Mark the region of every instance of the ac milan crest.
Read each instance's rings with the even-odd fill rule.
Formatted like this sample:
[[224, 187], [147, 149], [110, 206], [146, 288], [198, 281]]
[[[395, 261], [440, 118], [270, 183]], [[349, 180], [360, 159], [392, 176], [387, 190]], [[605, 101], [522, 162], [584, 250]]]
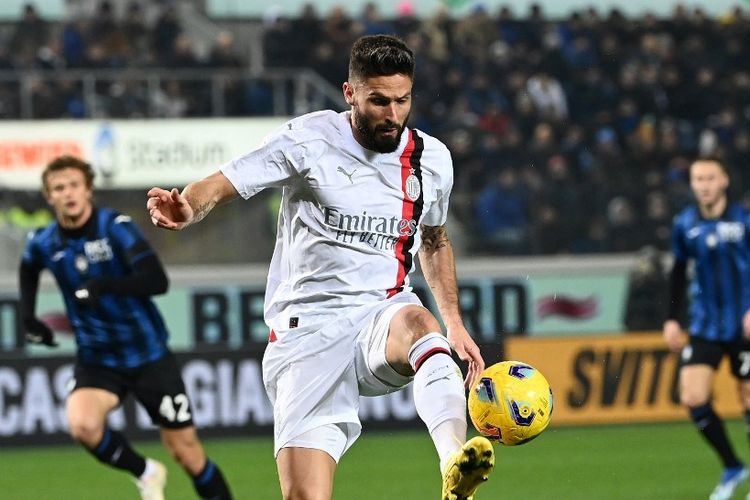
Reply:
[[411, 201], [416, 201], [419, 197], [421, 193], [421, 188], [419, 178], [415, 175], [412, 174], [407, 177], [405, 184], [405, 193]]

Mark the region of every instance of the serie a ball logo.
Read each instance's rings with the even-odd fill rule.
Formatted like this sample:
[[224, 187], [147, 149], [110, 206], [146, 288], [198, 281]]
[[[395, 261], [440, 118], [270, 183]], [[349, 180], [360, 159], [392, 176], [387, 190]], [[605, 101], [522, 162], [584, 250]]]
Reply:
[[469, 393], [468, 404], [470, 417], [476, 429], [483, 435], [504, 445], [520, 445], [537, 437], [549, 424], [553, 408], [552, 391], [545, 377], [536, 369], [525, 363], [514, 361], [504, 361], [486, 368], [481, 374], [476, 384]]

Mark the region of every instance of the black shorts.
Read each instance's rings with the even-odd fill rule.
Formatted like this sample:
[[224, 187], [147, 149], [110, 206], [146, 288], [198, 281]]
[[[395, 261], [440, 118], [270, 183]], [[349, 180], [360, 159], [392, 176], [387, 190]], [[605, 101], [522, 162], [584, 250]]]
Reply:
[[709, 341], [698, 337], [691, 337], [689, 345], [683, 348], [681, 355], [681, 366], [701, 364], [706, 364], [716, 369], [725, 355], [729, 356], [732, 374], [737, 378], [743, 380], [750, 380], [750, 342], [744, 339], [739, 341], [730, 343]]
[[193, 426], [192, 412], [179, 367], [172, 353], [167, 353], [162, 359], [131, 369], [115, 369], [101, 366], [77, 363], [75, 367], [73, 391], [82, 388], [99, 388], [115, 394], [121, 403], [130, 391], [143, 406], [154, 424], [160, 427], [176, 429]]

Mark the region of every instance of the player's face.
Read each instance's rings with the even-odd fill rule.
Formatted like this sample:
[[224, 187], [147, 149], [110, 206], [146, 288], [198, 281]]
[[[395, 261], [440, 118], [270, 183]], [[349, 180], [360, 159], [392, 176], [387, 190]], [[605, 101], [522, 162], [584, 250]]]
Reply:
[[48, 203], [54, 210], [58, 220], [76, 225], [76, 223], [84, 223], [91, 212], [93, 192], [91, 188], [86, 185], [86, 180], [83, 172], [74, 168], [66, 168], [61, 170], [49, 173], [47, 177], [45, 195]]
[[729, 185], [729, 181], [728, 177], [720, 165], [713, 161], [697, 161], [691, 166], [690, 173], [691, 188], [699, 205], [704, 206], [712, 206], [721, 200], [726, 197], [726, 191]]
[[395, 151], [399, 144], [401, 136], [409, 117], [411, 106], [412, 79], [408, 75], [396, 74], [395, 75], [381, 76], [367, 78], [361, 81], [345, 82], [343, 87], [346, 100], [351, 106], [352, 120], [354, 135], [358, 142], [368, 149], [381, 153], [387, 153]]

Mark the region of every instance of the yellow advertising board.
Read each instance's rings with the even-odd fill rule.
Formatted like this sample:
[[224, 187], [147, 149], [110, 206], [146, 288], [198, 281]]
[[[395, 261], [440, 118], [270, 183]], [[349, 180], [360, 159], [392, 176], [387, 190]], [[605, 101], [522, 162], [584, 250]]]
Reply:
[[[687, 410], [679, 405], [677, 393], [678, 367], [678, 355], [668, 351], [660, 333], [630, 333], [615, 336], [536, 338], [507, 338], [505, 358], [529, 363], [543, 373], [552, 386], [554, 402], [553, 424], [583, 424], [666, 421], [688, 419]], [[717, 376], [714, 399], [715, 408], [722, 416], [738, 416], [742, 414], [737, 394], [736, 383], [729, 370], [729, 363], [724, 359]]]

